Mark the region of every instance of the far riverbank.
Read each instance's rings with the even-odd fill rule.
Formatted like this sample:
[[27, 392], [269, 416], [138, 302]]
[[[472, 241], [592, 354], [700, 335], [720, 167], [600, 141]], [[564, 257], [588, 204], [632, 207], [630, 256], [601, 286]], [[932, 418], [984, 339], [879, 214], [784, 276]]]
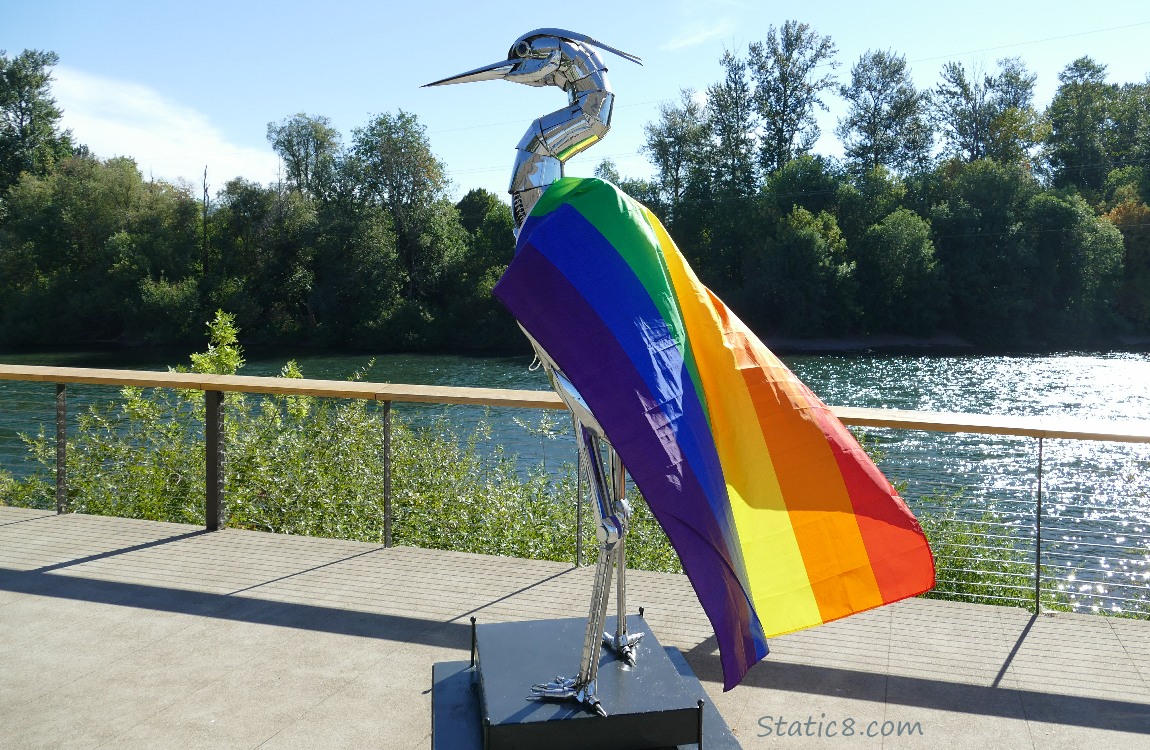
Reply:
[[[1069, 351], [1101, 355], [1150, 352], [1150, 335], [1124, 335], [1077, 347], [1072, 350], [1039, 345], [1004, 348], [992, 348], [977, 345], [955, 334], [946, 332], [927, 337], [886, 334], [862, 335], [832, 338], [764, 337], [764, 343], [777, 355], [869, 354], [949, 356], [1062, 356]], [[203, 347], [191, 344], [183, 345], [150, 346], [129, 342], [100, 342], [87, 345], [48, 348], [24, 347], [0, 347], [0, 363], [53, 366], [161, 369], [187, 363], [189, 355]], [[371, 358], [420, 357], [482, 361], [533, 357], [528, 345], [504, 351], [476, 352], [434, 351], [383, 351], [371, 349], [337, 348], [305, 344], [242, 342], [248, 362], [256, 364], [271, 361], [285, 362], [291, 359], [324, 360], [361, 357], [364, 362]]]

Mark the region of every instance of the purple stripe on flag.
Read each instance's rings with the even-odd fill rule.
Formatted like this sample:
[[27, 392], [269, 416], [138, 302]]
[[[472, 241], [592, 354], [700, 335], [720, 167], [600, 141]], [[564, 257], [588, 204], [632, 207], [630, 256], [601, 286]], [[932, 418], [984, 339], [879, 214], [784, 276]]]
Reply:
[[[655, 398], [646, 408], [651, 428], [668, 435], [699, 480], [729, 545], [735, 536], [729, 516], [729, 502], [721, 466], [706, 414], [683, 358], [683, 352], [647, 289], [624, 256], [581, 214], [569, 205], [561, 205], [541, 222], [530, 235], [522, 235], [530, 245], [543, 255], [583, 298], [625, 351], [633, 367]], [[549, 305], [548, 316], [563, 316], [561, 308]], [[650, 263], [653, 259], [639, 257], [633, 262]], [[659, 421], [656, 409], [662, 411], [664, 419]], [[669, 285], [663, 290], [670, 297], [672, 291]], [[682, 319], [675, 322], [683, 329]]]
[[[650, 407], [657, 402], [616, 337], [563, 274], [529, 243], [524, 243], [493, 292], [577, 386], [640, 489], [646, 486], [662, 486], [659, 502], [650, 506], [674, 546], [691, 581], [709, 581], [709, 586], [694, 588], [717, 633], [727, 685], [736, 685], [748, 668], [766, 653], [765, 640], [751, 635], [763, 632], [732, 566], [722, 528], [691, 466], [682, 460], [681, 448], [663, 444], [675, 434], [664, 425], [652, 430]], [[667, 419], [660, 409], [657, 420]]]

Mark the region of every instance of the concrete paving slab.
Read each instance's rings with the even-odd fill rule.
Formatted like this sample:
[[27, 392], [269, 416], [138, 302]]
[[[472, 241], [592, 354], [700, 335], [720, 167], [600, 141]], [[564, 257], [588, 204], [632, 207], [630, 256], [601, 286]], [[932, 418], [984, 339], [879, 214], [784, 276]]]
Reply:
[[[146, 610], [135, 611], [117, 606], [59, 599], [40, 599], [14, 605], [7, 610], [0, 626], [0, 664], [21, 665], [0, 679], [0, 705], [18, 707], [38, 704], [50, 698], [54, 692], [92, 675], [105, 675], [109, 665], [146, 649], [153, 643], [178, 635], [188, 627], [188, 621], [169, 613]], [[9, 622], [45, 622], [42, 628], [9, 627]]]
[[[0, 720], [5, 748], [179, 747], [186, 748], [425, 747], [429, 745], [431, 664], [468, 658], [471, 615], [485, 622], [585, 615], [593, 571], [558, 563], [226, 530], [208, 535], [193, 527], [121, 519], [47, 514], [0, 507]], [[1032, 618], [1024, 610], [920, 599], [903, 602], [771, 641], [772, 654], [730, 692], [721, 692], [721, 666], [713, 633], [684, 576], [635, 572], [628, 584], [632, 611], [642, 604], [661, 642], [679, 647], [745, 748], [966, 748], [1150, 747], [1150, 622], [1061, 614]]]
[[[427, 665], [459, 657], [458, 650], [429, 647], [399, 651], [365, 669], [319, 704], [282, 729], [263, 746], [267, 750], [305, 749], [328, 746], [374, 748], [399, 747], [404, 738], [413, 739], [412, 746], [429, 747], [431, 726], [430, 673]], [[394, 706], [397, 710], [380, 710], [385, 706]]]
[[882, 723], [860, 725], [854, 746], [865, 743], [865, 747], [880, 747], [884, 750], [968, 750], [972, 748], [993, 748], [997, 750], [1032, 750], [1035, 746], [1029, 725], [1021, 715], [1005, 716], [1000, 714], [990, 715], [941, 709], [903, 706], [893, 703], [888, 705]]

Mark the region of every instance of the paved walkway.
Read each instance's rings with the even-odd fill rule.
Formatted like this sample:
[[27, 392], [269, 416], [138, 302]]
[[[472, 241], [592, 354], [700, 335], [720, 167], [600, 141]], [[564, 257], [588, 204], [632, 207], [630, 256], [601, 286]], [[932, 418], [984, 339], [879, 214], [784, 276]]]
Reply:
[[[229, 530], [209, 534], [190, 526], [0, 507], [0, 748], [429, 748], [431, 665], [438, 661], [467, 659], [471, 615], [484, 622], [586, 615], [592, 572], [565, 564]], [[722, 693], [715, 639], [685, 577], [637, 572], [629, 579], [631, 607], [645, 606], [648, 622], [664, 644], [680, 647], [744, 748], [1150, 748], [1150, 622], [1067, 614], [1032, 616], [1018, 609], [921, 600], [908, 601], [771, 641], [772, 654], [732, 692]]]

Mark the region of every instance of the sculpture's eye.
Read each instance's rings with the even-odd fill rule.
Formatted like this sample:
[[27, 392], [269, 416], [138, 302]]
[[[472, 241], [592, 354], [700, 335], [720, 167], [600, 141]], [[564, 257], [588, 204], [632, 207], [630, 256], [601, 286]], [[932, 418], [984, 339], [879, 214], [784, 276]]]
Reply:
[[517, 57], [524, 58], [528, 57], [532, 50], [531, 45], [525, 41], [519, 41], [514, 48], [514, 53]]

